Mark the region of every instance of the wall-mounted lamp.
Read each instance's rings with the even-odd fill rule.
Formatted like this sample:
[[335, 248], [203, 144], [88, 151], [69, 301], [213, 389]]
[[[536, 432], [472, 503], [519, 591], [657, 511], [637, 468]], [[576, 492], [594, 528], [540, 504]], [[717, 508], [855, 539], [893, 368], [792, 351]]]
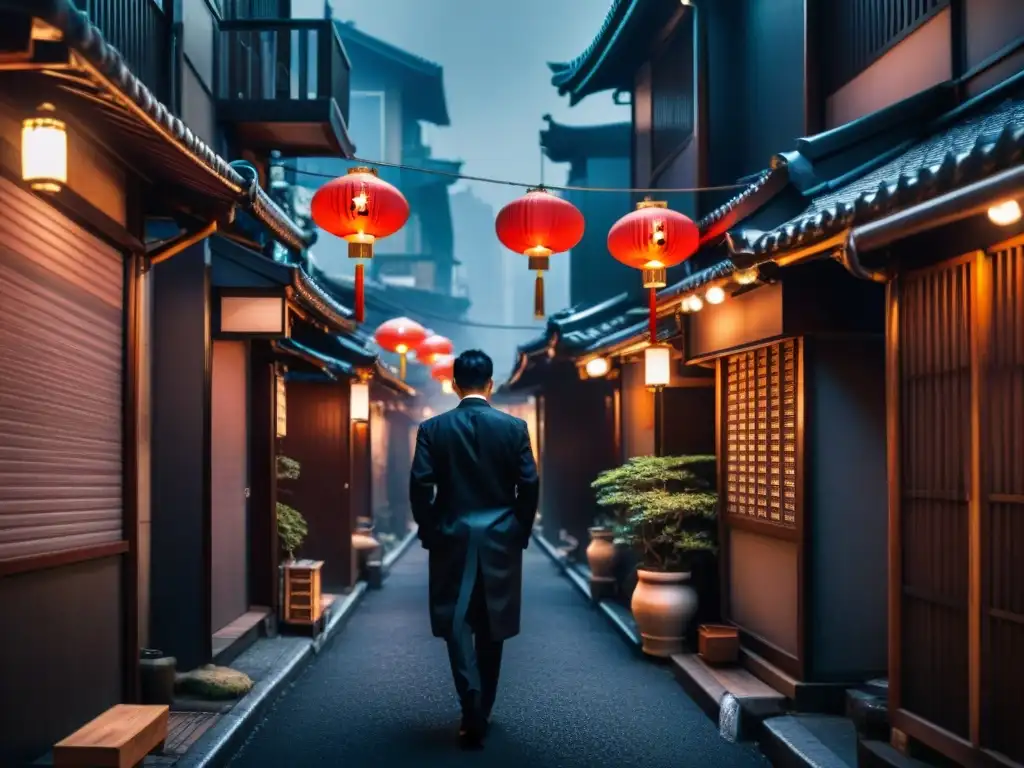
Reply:
[[56, 109], [52, 104], [44, 103], [38, 109], [37, 115], [23, 120], [21, 149], [22, 159], [22, 179], [36, 191], [59, 192], [67, 180], [67, 168], [68, 158], [66, 124], [56, 117]]
[[725, 291], [719, 286], [712, 286], [705, 294], [705, 300], [709, 303], [715, 305], [722, 303], [726, 297]]
[[685, 298], [681, 303], [681, 309], [685, 312], [699, 312], [703, 307], [703, 301], [696, 295], [692, 295]]
[[671, 368], [670, 364], [671, 354], [670, 348], [665, 345], [654, 345], [646, 348], [644, 360], [645, 366], [645, 385], [649, 388], [658, 389], [668, 385], [670, 381]]
[[1009, 226], [1018, 222], [1022, 217], [1022, 211], [1018, 202], [1014, 199], [1010, 199], [991, 206], [988, 210], [988, 216], [991, 222], [999, 226]]
[[361, 422], [368, 421], [370, 417], [370, 407], [369, 384], [361, 381], [353, 381], [350, 385], [350, 419], [354, 422]]
[[734, 274], [733, 278], [738, 285], [750, 285], [757, 281], [759, 276], [758, 269], [755, 267], [748, 269], [739, 271]]
[[597, 357], [586, 362], [585, 369], [588, 377], [595, 378], [599, 378], [607, 375], [610, 369], [610, 364], [607, 358], [601, 357]]

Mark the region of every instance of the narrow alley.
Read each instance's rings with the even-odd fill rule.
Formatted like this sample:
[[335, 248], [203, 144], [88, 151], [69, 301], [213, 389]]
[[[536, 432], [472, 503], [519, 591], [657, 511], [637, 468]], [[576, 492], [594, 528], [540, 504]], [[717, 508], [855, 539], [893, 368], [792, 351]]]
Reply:
[[233, 768], [348, 766], [449, 766], [487, 763], [490, 768], [632, 766], [661, 767], [768, 765], [752, 745], [730, 744], [720, 738], [713, 724], [684, 693], [667, 669], [638, 658], [621, 640], [607, 621], [572, 589], [534, 542], [525, 552], [523, 634], [507, 643], [498, 700], [487, 744], [482, 752], [460, 752], [456, 742], [458, 708], [443, 642], [430, 636], [426, 604], [426, 552], [415, 546], [394, 566], [383, 590], [370, 593], [335, 640], [277, 702], [231, 762]]

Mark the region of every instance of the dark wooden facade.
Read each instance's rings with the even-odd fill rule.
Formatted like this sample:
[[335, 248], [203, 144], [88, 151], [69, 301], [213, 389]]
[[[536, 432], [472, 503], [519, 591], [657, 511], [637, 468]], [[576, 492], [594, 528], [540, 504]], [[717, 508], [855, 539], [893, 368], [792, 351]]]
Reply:
[[[585, 561], [585, 549], [589, 540], [587, 529], [593, 524], [597, 508], [590, 485], [599, 472], [618, 465], [614, 389], [613, 383], [603, 380], [581, 381], [572, 366], [566, 366], [560, 375], [555, 375], [537, 397], [538, 451], [542, 479], [540, 507], [544, 536], [554, 547], [566, 546], [559, 536], [563, 531], [579, 544], [572, 556], [581, 562]], [[585, 439], [581, 439], [580, 428], [586, 424]]]
[[[1016, 552], [1024, 538], [1018, 519], [1024, 499], [1024, 479], [1020, 458], [1024, 416], [1020, 395], [1024, 360], [1019, 329], [1024, 318], [1024, 251], [1019, 238], [896, 276], [888, 290], [890, 533], [890, 704], [894, 727], [968, 765], [998, 764], [992, 753], [1024, 765], [1024, 748], [1010, 713], [1019, 710], [1024, 675], [1018, 651], [1024, 642], [1024, 585]], [[932, 659], [947, 659], [940, 674]]]
[[349, 391], [346, 383], [297, 380], [287, 381], [288, 403], [288, 430], [280, 445], [281, 452], [300, 463], [301, 477], [292, 483], [289, 501], [306, 519], [310, 533], [298, 556], [325, 561], [321, 577], [325, 591], [343, 590], [353, 585], [356, 577], [351, 538], [355, 523], [351, 487], [352, 479], [351, 426], [349, 415]]

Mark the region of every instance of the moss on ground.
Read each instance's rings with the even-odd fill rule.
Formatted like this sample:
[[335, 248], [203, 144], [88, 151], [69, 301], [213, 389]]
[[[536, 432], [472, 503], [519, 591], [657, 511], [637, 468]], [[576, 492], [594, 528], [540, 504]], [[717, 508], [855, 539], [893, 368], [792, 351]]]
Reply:
[[246, 674], [230, 668], [211, 665], [205, 666], [177, 676], [176, 691], [180, 695], [205, 699], [220, 700], [239, 698], [252, 689], [254, 683]]

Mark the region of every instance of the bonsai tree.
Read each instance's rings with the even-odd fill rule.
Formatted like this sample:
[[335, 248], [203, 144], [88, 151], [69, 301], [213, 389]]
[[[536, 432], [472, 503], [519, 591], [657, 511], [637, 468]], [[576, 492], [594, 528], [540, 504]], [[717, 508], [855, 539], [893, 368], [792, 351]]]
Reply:
[[[277, 500], [276, 507], [276, 518], [279, 542], [282, 550], [286, 552], [290, 560], [295, 560], [295, 552], [302, 544], [308, 534], [308, 526], [303, 516], [297, 510]], [[279, 455], [276, 464], [276, 472], [278, 481], [295, 481], [300, 475], [300, 466], [298, 462], [288, 457]], [[286, 488], [279, 488], [279, 493], [288, 495], [292, 492]]]
[[601, 473], [591, 486], [596, 492], [598, 505], [615, 515], [617, 540], [636, 548], [643, 569], [655, 571], [689, 571], [692, 553], [717, 551], [717, 495], [714, 491], [715, 458], [711, 456], [680, 456], [664, 457], [644, 456], [635, 457], [618, 467]]

